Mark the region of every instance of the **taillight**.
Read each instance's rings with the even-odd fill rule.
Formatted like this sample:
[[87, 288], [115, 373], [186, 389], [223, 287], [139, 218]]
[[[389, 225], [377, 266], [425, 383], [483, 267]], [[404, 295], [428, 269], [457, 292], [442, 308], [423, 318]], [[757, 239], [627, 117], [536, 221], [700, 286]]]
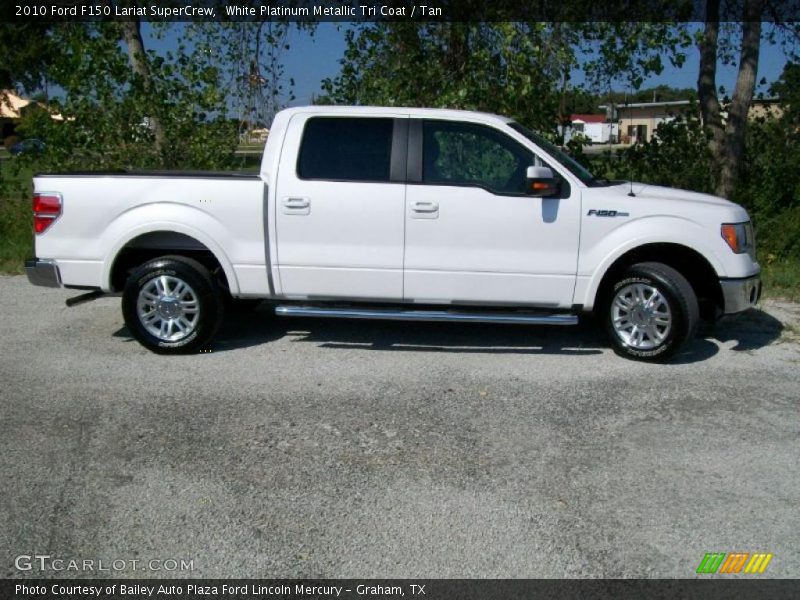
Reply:
[[36, 234], [41, 234], [52, 224], [61, 213], [62, 207], [62, 199], [60, 194], [48, 193], [34, 193], [33, 198], [34, 230]]

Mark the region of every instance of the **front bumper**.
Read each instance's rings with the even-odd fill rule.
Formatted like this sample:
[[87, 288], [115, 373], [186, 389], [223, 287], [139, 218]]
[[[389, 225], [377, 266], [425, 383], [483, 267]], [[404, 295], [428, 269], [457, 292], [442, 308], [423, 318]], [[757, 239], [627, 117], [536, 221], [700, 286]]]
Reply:
[[724, 303], [724, 313], [729, 314], [741, 312], [756, 305], [761, 295], [761, 284], [759, 275], [756, 275], [748, 278], [736, 279], [721, 279], [720, 283], [722, 291]]
[[62, 286], [61, 278], [59, 269], [55, 261], [47, 259], [39, 259], [33, 258], [25, 261], [25, 270], [30, 283], [37, 286], [54, 287], [58, 288]]

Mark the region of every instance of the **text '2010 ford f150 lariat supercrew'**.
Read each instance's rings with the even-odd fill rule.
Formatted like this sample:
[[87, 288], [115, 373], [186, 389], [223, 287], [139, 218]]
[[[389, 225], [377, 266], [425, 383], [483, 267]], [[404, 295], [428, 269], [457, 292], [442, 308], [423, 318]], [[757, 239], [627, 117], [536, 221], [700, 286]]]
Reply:
[[614, 348], [623, 355], [644, 360], [665, 360], [693, 336], [699, 318], [742, 311], [756, 303], [761, 290], [752, 227], [745, 209], [718, 197], [656, 186], [599, 180], [547, 140], [509, 119], [489, 114], [449, 110], [321, 106], [286, 109], [275, 117], [258, 174], [134, 172], [45, 174], [34, 177], [34, 223], [37, 257], [25, 265], [32, 283], [122, 294], [122, 313], [132, 335], [145, 346], [160, 353], [190, 352], [207, 347], [228, 306], [270, 299], [277, 315], [563, 325], [577, 323], [579, 313], [593, 311], [602, 319]]

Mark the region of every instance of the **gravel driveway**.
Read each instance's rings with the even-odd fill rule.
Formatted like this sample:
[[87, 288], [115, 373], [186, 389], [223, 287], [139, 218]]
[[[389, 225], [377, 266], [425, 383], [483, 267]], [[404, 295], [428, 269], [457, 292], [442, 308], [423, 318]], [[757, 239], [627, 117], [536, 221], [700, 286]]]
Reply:
[[[475, 325], [415, 324], [321, 320], [273, 320], [266, 309], [228, 322], [209, 353], [179, 357], [156, 357], [132, 340], [124, 327], [116, 297], [66, 309], [64, 299], [77, 293], [36, 288], [21, 277], [0, 277], [0, 481], [4, 482], [0, 507], [0, 576], [98, 576], [90, 572], [17, 571], [15, 556], [45, 554], [63, 559], [190, 560], [194, 570], [173, 575], [203, 577], [692, 577], [705, 552], [774, 552], [764, 577], [800, 576], [800, 415], [799, 305], [774, 302], [706, 332], [674, 364], [658, 366], [626, 361], [605, 348], [602, 334], [591, 325], [565, 329]], [[166, 573], [125, 568], [113, 574], [155, 577]]]

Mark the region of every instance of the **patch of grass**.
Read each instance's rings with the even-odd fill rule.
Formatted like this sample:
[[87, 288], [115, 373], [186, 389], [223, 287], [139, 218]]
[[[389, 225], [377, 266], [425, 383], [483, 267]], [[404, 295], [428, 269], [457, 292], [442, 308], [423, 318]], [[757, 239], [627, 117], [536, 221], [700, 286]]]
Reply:
[[0, 160], [0, 273], [22, 273], [25, 259], [33, 256], [33, 241], [30, 190], [30, 170], [17, 170], [10, 160]]
[[780, 260], [762, 262], [762, 269], [763, 295], [773, 298], [783, 298], [795, 301], [800, 301], [800, 261], [791, 259], [784, 259]]
[[22, 273], [25, 258], [33, 256], [33, 239], [30, 200], [14, 196], [10, 197], [0, 197], [0, 273]]
[[31, 183], [31, 179], [34, 169], [31, 165], [21, 167], [16, 158], [11, 157], [0, 160], [0, 189], [5, 193], [13, 187], [19, 189], [21, 185], [30, 187]]

